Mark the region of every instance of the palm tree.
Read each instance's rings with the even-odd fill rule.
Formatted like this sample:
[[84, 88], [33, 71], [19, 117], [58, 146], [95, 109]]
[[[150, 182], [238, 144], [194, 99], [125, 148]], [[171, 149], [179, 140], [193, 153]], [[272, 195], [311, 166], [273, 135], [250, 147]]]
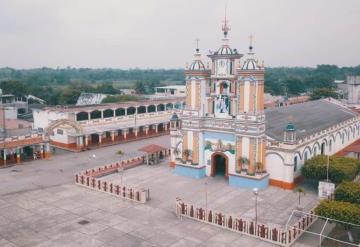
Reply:
[[188, 149], [184, 149], [183, 152], [183, 154], [185, 158], [185, 160], [189, 160], [188, 159], [190, 155], [190, 152], [192, 152]]
[[263, 163], [261, 162], [256, 162], [256, 171], [261, 173], [262, 171], [263, 173]]
[[239, 162], [241, 167], [241, 171], [244, 171], [248, 168], [243, 165], [248, 165], [249, 163], [249, 159], [245, 157], [239, 157]]

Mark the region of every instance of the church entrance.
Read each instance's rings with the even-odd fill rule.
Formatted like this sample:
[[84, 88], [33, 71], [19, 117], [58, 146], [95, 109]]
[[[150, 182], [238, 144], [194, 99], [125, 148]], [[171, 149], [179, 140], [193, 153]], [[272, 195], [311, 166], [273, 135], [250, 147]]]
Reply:
[[227, 156], [221, 153], [215, 153], [214, 155], [213, 153], [211, 160], [212, 160], [211, 175], [212, 176], [221, 176], [227, 178], [228, 178], [228, 161]]

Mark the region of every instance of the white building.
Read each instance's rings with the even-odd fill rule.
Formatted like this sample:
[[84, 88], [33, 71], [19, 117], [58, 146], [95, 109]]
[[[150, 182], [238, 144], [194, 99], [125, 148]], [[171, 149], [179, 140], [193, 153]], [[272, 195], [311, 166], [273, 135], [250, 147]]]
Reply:
[[159, 96], [166, 97], [170, 96], [185, 97], [186, 95], [186, 86], [184, 85], [171, 85], [173, 86], [169, 86], [155, 87], [155, 96]]
[[95, 105], [85, 106], [58, 107], [47, 107], [43, 109], [37, 109], [33, 110], [34, 124], [34, 128], [45, 131], [49, 135], [52, 145], [63, 148], [75, 151], [84, 150], [93, 147], [149, 137], [168, 133], [169, 129], [169, 119], [172, 113], [180, 111], [183, 107], [184, 102], [184, 98], [180, 97], [171, 97], [159, 100], [147, 100], [132, 102]]

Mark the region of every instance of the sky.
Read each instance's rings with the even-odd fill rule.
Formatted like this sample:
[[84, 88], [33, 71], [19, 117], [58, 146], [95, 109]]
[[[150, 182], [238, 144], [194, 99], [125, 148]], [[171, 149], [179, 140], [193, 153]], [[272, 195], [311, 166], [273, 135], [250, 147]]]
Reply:
[[205, 62], [210, 50], [217, 50], [221, 45], [222, 34], [221, 27], [225, 12], [225, 6], [231, 29], [229, 33], [230, 45], [241, 53], [246, 53], [249, 45], [249, 36], [254, 35], [254, 50], [258, 58], [265, 61], [265, 66], [302, 66], [311, 67], [321, 64], [334, 64], [340, 66], [355, 66], [360, 64], [360, 0], [206, 0], [0, 0], [0, 67], [26, 68], [47, 67], [66, 67], [111, 68], [183, 68], [187, 62], [192, 61], [197, 39]]

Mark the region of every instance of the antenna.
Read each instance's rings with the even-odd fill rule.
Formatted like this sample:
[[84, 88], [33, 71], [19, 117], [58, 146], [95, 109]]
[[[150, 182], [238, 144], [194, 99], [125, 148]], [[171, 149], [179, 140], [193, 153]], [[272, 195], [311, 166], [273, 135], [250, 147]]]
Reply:
[[199, 52], [199, 38], [196, 38], [195, 42], [196, 40], [196, 52]]

